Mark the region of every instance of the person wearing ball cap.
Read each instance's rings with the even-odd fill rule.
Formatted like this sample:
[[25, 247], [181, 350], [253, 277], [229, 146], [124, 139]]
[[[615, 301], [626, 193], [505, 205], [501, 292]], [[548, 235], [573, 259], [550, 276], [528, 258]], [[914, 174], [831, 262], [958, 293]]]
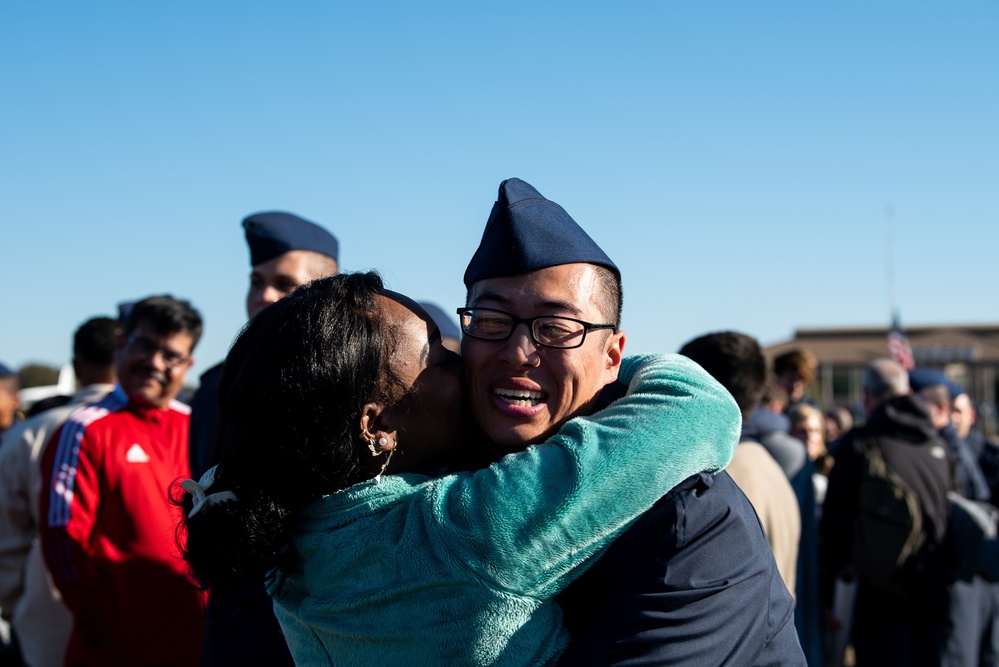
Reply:
[[[497, 454], [522, 450], [547, 438], [572, 417], [594, 413], [622, 393], [617, 379], [626, 338], [620, 327], [622, 297], [620, 269], [563, 208], [520, 179], [503, 180], [480, 242], [465, 272], [466, 306], [459, 310], [468, 400], [474, 419], [496, 446]], [[578, 581], [559, 597], [573, 640], [559, 664], [755, 664], [805, 665], [793, 622], [793, 602], [777, 571], [771, 551], [751, 505], [725, 471], [713, 476], [703, 472], [684, 481], [626, 531]], [[635, 484], [641, 484], [641, 460], [635, 460]]]
[[932, 368], [918, 367], [909, 372], [909, 379], [912, 390], [923, 398], [927, 405], [934, 425], [940, 435], [947, 443], [956, 459], [956, 474], [963, 496], [978, 500], [988, 500], [990, 496], [989, 488], [974, 454], [960, 435], [951, 420], [952, 399], [965, 391], [941, 371]]
[[[290, 294], [295, 288], [318, 278], [338, 273], [339, 247], [337, 238], [324, 228], [313, 222], [292, 213], [280, 211], [264, 211], [247, 216], [242, 222], [249, 251], [251, 270], [246, 302], [247, 317], [252, 318], [267, 306]], [[250, 664], [292, 665], [291, 657], [272, 611], [270, 600], [262, 585], [258, 589], [237, 592], [238, 602], [227, 602], [214, 595], [209, 601], [202, 665]], [[199, 387], [192, 400], [190, 447], [192, 477], [197, 479], [217, 461], [214, 450], [217, 391], [223, 368], [220, 362], [202, 374]]]

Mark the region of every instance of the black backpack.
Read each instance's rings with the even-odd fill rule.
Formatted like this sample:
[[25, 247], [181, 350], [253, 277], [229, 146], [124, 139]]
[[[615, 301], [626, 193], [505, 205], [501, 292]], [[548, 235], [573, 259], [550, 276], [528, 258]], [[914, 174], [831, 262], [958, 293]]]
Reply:
[[886, 465], [881, 448], [875, 439], [869, 437], [864, 445], [858, 497], [858, 512], [854, 527], [853, 562], [859, 576], [866, 581], [886, 590], [901, 594], [905, 592], [905, 573], [908, 564], [920, 550], [926, 538], [923, 526], [923, 514], [918, 497], [900, 477]]

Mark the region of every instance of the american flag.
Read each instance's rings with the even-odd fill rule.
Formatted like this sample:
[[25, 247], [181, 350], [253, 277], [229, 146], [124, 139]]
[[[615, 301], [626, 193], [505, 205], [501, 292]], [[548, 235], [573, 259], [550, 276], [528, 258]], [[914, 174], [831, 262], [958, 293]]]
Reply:
[[888, 337], [888, 346], [893, 359], [908, 371], [911, 371], [915, 366], [913, 354], [911, 346], [900, 325], [900, 321], [897, 312], [893, 318], [892, 325]]

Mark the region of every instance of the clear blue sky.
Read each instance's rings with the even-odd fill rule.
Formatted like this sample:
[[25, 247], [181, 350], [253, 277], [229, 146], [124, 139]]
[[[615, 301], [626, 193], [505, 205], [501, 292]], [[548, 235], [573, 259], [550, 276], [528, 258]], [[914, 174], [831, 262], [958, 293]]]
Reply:
[[192, 300], [207, 320], [192, 379], [222, 356], [243, 322], [248, 260], [239, 222], [246, 214], [265, 209], [291, 210], [325, 225], [340, 237], [343, 269], [378, 269], [393, 288], [451, 309], [463, 301], [462, 278], [502, 179], [517, 175], [566, 208], [619, 265], [625, 275], [627, 351], [673, 351], [690, 338], [712, 330], [739, 329], [768, 344], [790, 338], [797, 327], [886, 325], [890, 317], [886, 284], [886, 219], [895, 224], [894, 296], [906, 325], [995, 322], [999, 259], [999, 3], [989, 2], [571, 2], [440, 3], [379, 2], [5, 2], [0, 7], [0, 359], [9, 365], [67, 362], [71, 331], [87, 317], [112, 313], [117, 302], [166, 291]]

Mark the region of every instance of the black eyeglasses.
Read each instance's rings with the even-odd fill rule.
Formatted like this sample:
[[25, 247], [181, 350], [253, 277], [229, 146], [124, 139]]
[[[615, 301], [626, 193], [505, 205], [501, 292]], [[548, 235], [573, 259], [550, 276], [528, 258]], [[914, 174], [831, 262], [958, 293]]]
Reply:
[[160, 347], [158, 343], [150, 338], [141, 335], [133, 334], [126, 339], [128, 345], [134, 350], [148, 358], [153, 358], [158, 352], [161, 356], [166, 369], [171, 370], [187, 361], [190, 358], [175, 351]]
[[494, 341], [501, 341], [509, 338], [519, 323], [526, 324], [533, 342], [540, 346], [561, 349], [571, 349], [580, 347], [585, 340], [587, 332], [593, 329], [606, 329], [617, 330], [617, 324], [595, 324], [568, 317], [546, 316], [530, 318], [519, 318], [503, 311], [486, 308], [458, 308], [457, 312], [463, 333], [473, 338]]

